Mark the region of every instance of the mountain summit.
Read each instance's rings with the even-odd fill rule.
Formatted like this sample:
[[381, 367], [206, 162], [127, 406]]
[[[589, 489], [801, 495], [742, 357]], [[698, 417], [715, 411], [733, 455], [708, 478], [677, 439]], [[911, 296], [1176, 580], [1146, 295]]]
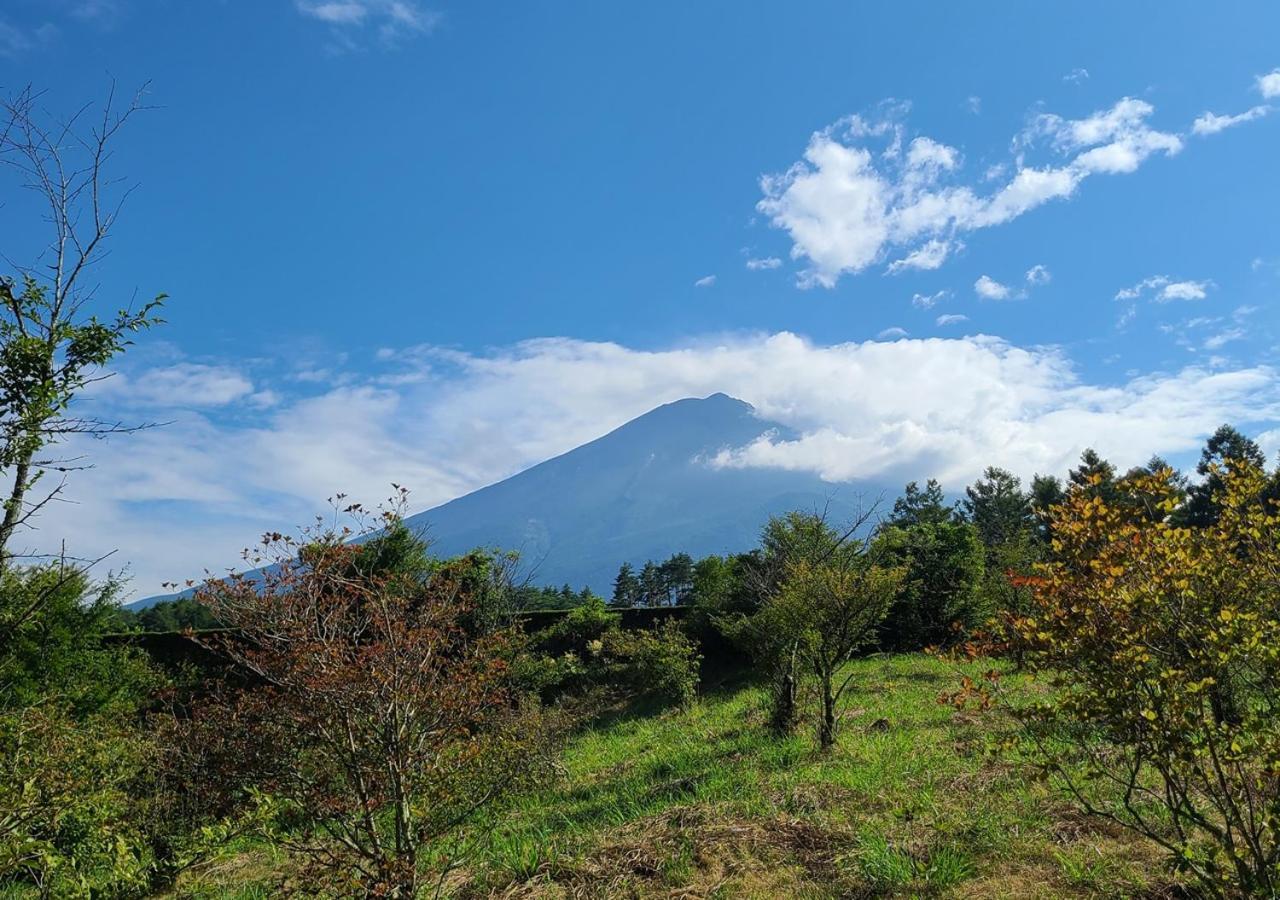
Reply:
[[812, 474], [769, 469], [720, 469], [708, 462], [720, 449], [744, 446], [766, 432], [789, 436], [787, 427], [760, 419], [749, 404], [719, 392], [703, 399], [686, 399], [663, 405], [584, 445], [499, 482], [410, 518], [407, 524], [424, 529], [436, 554], [453, 555], [481, 545], [520, 551], [522, 567], [538, 584], [587, 586], [608, 597], [620, 563], [660, 560], [681, 550], [695, 556], [740, 551], [753, 547], [768, 516], [794, 508], [811, 508], [830, 502], [835, 516], [847, 511], [853, 490], [824, 482]]

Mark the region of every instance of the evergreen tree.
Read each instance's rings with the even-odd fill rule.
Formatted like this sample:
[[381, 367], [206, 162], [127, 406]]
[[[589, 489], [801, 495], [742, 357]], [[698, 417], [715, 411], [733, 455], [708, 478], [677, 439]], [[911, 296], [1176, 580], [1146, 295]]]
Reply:
[[1223, 494], [1225, 470], [1230, 463], [1241, 464], [1261, 469], [1265, 468], [1266, 459], [1258, 444], [1231, 426], [1223, 424], [1207, 441], [1196, 469], [1202, 480], [1188, 489], [1188, 501], [1178, 517], [1179, 524], [1198, 526], [1210, 525], [1217, 521], [1220, 513], [1220, 502]]
[[895, 501], [891, 515], [886, 525], [897, 527], [910, 527], [921, 524], [937, 524], [953, 520], [953, 511], [946, 506], [944, 493], [936, 479], [929, 479], [923, 489], [919, 487], [917, 482], [911, 481], [905, 486], [903, 494]]
[[694, 561], [690, 555], [682, 552], [673, 555], [661, 565], [661, 573], [665, 586], [666, 595], [665, 602], [670, 605], [679, 605], [689, 602], [692, 593], [694, 576]]
[[640, 605], [649, 606], [656, 606], [663, 603], [666, 593], [666, 586], [659, 566], [651, 560], [646, 562], [641, 571], [639, 578], [639, 585]]
[[636, 605], [639, 593], [639, 581], [630, 562], [623, 562], [614, 581], [612, 604], [619, 607], [631, 607]]
[[1097, 496], [1109, 501], [1115, 498], [1117, 492], [1115, 467], [1091, 448], [1087, 448], [1081, 455], [1080, 464], [1068, 473], [1068, 483], [1086, 491], [1088, 496]]
[[966, 498], [960, 503], [963, 516], [974, 525], [984, 545], [990, 550], [1016, 542], [1025, 534], [1034, 529], [1035, 519], [1030, 495], [1023, 490], [1020, 480], [1007, 470], [995, 467], [988, 467], [981, 478], [966, 489]]

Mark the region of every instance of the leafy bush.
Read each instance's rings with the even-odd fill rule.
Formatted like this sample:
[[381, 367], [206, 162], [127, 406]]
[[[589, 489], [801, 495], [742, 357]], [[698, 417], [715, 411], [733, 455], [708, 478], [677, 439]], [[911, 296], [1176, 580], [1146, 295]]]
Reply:
[[620, 627], [621, 615], [607, 609], [599, 598], [593, 598], [532, 638], [533, 657], [521, 663], [520, 672], [546, 697], [595, 691], [608, 695], [651, 698], [675, 704], [687, 704], [695, 697], [702, 655], [678, 623], [670, 622], [655, 630], [626, 630]]
[[81, 570], [57, 565], [6, 570], [0, 582], [0, 882], [32, 885], [48, 896], [115, 896], [144, 890], [154, 869], [152, 842], [136, 785], [151, 755], [151, 743], [140, 727], [140, 714], [155, 678], [141, 658], [126, 648], [101, 645], [100, 639], [110, 616], [115, 585], [93, 586]]
[[1280, 516], [1273, 501], [1264, 501], [1267, 477], [1258, 465], [1233, 459], [1220, 472], [1216, 519], [1198, 528], [1175, 525], [1179, 499], [1170, 469], [1132, 478], [1107, 497], [1087, 483], [1074, 485], [1053, 516], [1053, 558], [1029, 580], [1031, 612], [1010, 619], [1004, 634], [1030, 672], [1040, 675], [1052, 688], [1039, 703], [1020, 710], [1035, 757], [1087, 812], [1111, 820], [1156, 842], [1210, 895], [1275, 896], [1280, 890], [1280, 584]]
[[695, 645], [676, 622], [667, 622], [659, 629], [631, 631], [612, 629], [603, 635], [600, 652], [607, 671], [614, 682], [626, 686], [632, 694], [676, 705], [688, 705], [696, 698], [701, 657]]

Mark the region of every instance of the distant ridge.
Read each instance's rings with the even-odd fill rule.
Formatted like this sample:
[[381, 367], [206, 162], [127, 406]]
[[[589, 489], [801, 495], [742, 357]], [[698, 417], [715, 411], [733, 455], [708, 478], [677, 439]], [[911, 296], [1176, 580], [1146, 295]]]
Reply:
[[[744, 446], [767, 432], [783, 438], [794, 436], [789, 428], [757, 417], [752, 406], [721, 392], [704, 398], [683, 399], [656, 408], [601, 437], [494, 484], [409, 518], [406, 522], [429, 537], [434, 555], [450, 556], [481, 546], [520, 551], [522, 568], [535, 584], [586, 586], [607, 597], [620, 563], [659, 560], [679, 551], [698, 556], [742, 551], [754, 547], [768, 516], [792, 509], [829, 506], [833, 517], [851, 515], [860, 489], [873, 498], [879, 490], [865, 486], [831, 484], [809, 473], [769, 469], [717, 468], [708, 462], [720, 449]], [[165, 598], [155, 597], [131, 605], [139, 609]]]

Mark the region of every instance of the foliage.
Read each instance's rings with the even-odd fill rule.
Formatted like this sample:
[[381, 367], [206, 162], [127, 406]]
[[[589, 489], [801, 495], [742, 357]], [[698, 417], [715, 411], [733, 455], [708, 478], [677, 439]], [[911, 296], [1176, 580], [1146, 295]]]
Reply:
[[951, 521], [939, 521], [884, 529], [876, 537], [876, 552], [885, 562], [903, 569], [902, 589], [895, 598], [882, 629], [885, 645], [897, 649], [917, 649], [948, 644], [984, 622], [989, 612], [981, 589], [985, 567], [983, 546], [973, 525]]
[[696, 695], [701, 657], [696, 646], [679, 625], [671, 621], [660, 628], [644, 630], [623, 630], [619, 614], [610, 610], [599, 598], [595, 598], [570, 612], [558, 622], [535, 635], [531, 643], [536, 659], [522, 661], [544, 697], [594, 691], [613, 696], [648, 698], [678, 705], [689, 703]]
[[891, 514], [886, 521], [889, 526], [905, 528], [925, 524], [938, 524], [952, 520], [953, 512], [945, 503], [945, 497], [939, 482], [930, 478], [923, 489], [913, 480], [905, 486], [903, 494], [895, 501]]
[[693, 703], [697, 693], [701, 657], [695, 645], [676, 622], [667, 622], [661, 628], [644, 630], [611, 629], [603, 635], [599, 652], [607, 672], [605, 679], [625, 686], [636, 696], [657, 700], [667, 704], [683, 706]]
[[0, 883], [30, 884], [44, 896], [74, 898], [141, 894], [149, 884], [153, 864], [148, 837], [140, 816], [142, 806], [131, 788], [148, 761], [150, 744], [128, 718], [104, 710], [85, 716], [75, 714], [69, 705], [53, 699], [0, 713]]
[[629, 561], [622, 564], [615, 579], [612, 600], [613, 605], [621, 607], [648, 606], [674, 606], [689, 603], [693, 597], [695, 565], [691, 555], [679, 551], [660, 563], [650, 560], [645, 563], [638, 576]]
[[[865, 521], [865, 516], [843, 530], [832, 527], [822, 515], [793, 512], [766, 525], [765, 542], [783, 562], [777, 589], [765, 598], [756, 612], [737, 621], [736, 634], [775, 671], [780, 671], [786, 689], [795, 687], [785, 681], [804, 671], [816, 678], [822, 704], [818, 730], [821, 747], [834, 745], [839, 701], [849, 687], [849, 678], [839, 679], [836, 673], [860, 650], [872, 643], [902, 583], [903, 570], [878, 565], [864, 541], [854, 536]], [[794, 692], [778, 697], [784, 703], [794, 703]], [[782, 719], [775, 703], [775, 720]]]
[[139, 656], [125, 648], [103, 645], [100, 640], [111, 619], [117, 584], [93, 585], [81, 569], [63, 564], [9, 569], [0, 574], [0, 879], [30, 884], [53, 896], [105, 895], [140, 889], [149, 879], [153, 865], [150, 837], [141, 820], [142, 803], [133, 786], [147, 762], [150, 744], [139, 727], [138, 714], [156, 680]]
[[[235, 630], [209, 640], [256, 683], [246, 690], [215, 699], [214, 720], [229, 734], [254, 734], [255, 803], [280, 824], [269, 837], [312, 859], [315, 875], [345, 894], [410, 898], [419, 886], [421, 860], [481, 809], [543, 773], [549, 730], [536, 709], [514, 692], [509, 665], [513, 636], [480, 614], [494, 586], [491, 568], [477, 555], [441, 563], [429, 560], [407, 543], [389, 557], [375, 545], [345, 543], [346, 532], [309, 533], [301, 544], [281, 535], [267, 535], [263, 550], [275, 560], [256, 582], [240, 576], [210, 583], [198, 595], [217, 619]], [[389, 534], [401, 533], [398, 515], [388, 511], [383, 522]]]
[[136, 611], [121, 607], [114, 610], [111, 619], [111, 627], [121, 631], [139, 631], [152, 633], [177, 632], [189, 629], [198, 630], [212, 628], [218, 625], [206, 608], [191, 597], [182, 597], [171, 600], [159, 601], [148, 607]]
[[[1196, 526], [1211, 525], [1220, 515], [1225, 486], [1223, 473], [1228, 461], [1236, 460], [1261, 469], [1266, 465], [1265, 456], [1257, 444], [1230, 425], [1221, 425], [1207, 441], [1196, 468], [1201, 481], [1187, 490], [1187, 503], [1175, 512], [1175, 519], [1181, 524]], [[1272, 493], [1272, 499], [1280, 499], [1278, 495]]]
[[1243, 459], [1213, 470], [1219, 485], [1216, 520], [1202, 527], [1184, 527], [1171, 521], [1178, 504], [1174, 472], [1167, 470], [1128, 479], [1108, 495], [1101, 474], [1075, 482], [1054, 515], [1054, 556], [1031, 581], [1032, 612], [1013, 619], [1005, 635], [1020, 650], [1025, 666], [1048, 682], [1052, 692], [1022, 713], [1041, 762], [1088, 812], [1112, 820], [1159, 843], [1207, 892], [1273, 896], [1280, 888], [1280, 646], [1280, 518], [1274, 505], [1257, 502], [1268, 480], [1255, 460]]
[[540, 587], [529, 585], [516, 586], [512, 590], [513, 606], [520, 612], [529, 612], [553, 610], [569, 610], [589, 603], [598, 597], [586, 586], [576, 592], [566, 583], [560, 588]]

